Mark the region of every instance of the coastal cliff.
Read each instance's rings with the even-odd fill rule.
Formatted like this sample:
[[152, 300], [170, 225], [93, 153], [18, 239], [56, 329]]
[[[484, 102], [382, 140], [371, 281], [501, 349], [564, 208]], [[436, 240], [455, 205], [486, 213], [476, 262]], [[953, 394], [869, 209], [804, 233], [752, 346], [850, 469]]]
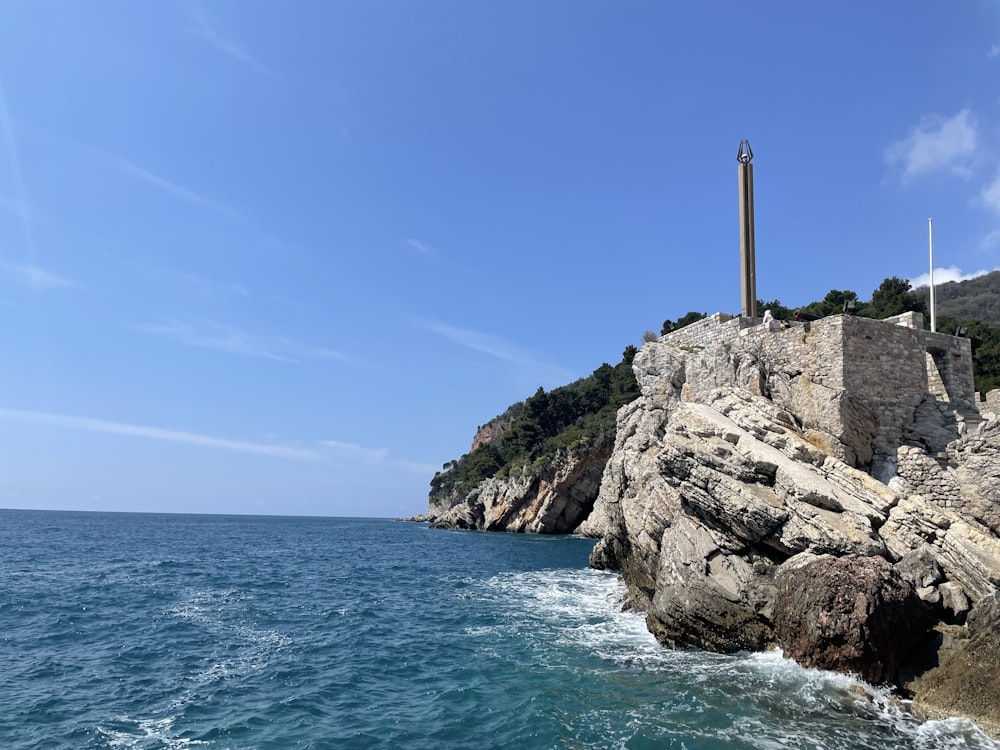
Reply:
[[[621, 571], [634, 606], [646, 610], [648, 627], [662, 643], [727, 652], [778, 647], [804, 665], [857, 673], [875, 683], [893, 682], [916, 691], [914, 706], [929, 716], [948, 711], [968, 714], [995, 732], [1000, 725], [1000, 681], [996, 680], [997, 609], [1000, 563], [996, 500], [1000, 484], [997, 421], [976, 410], [968, 340], [922, 331], [914, 315], [889, 322], [834, 316], [803, 326], [760, 325], [760, 321], [718, 315], [645, 345], [632, 362], [642, 395], [619, 411], [615, 446], [605, 470], [596, 507], [579, 531], [596, 539], [591, 565]], [[916, 661], [929, 641], [938, 645], [922, 667]]]
[[588, 448], [561, 452], [550, 458], [519, 468], [505, 478], [492, 477], [484, 480], [468, 494], [441, 498], [437, 505], [429, 508], [432, 527], [551, 534], [572, 533], [591, 513], [599, 491], [604, 469], [611, 452], [612, 440], [606, 437]]
[[618, 407], [633, 401], [640, 394], [631, 363], [638, 350], [633, 346], [627, 346], [618, 365], [603, 364], [587, 377], [547, 393], [540, 387], [535, 394], [477, 429], [470, 452], [455, 461], [447, 462], [432, 480], [426, 519], [435, 527], [552, 534], [571, 533], [590, 514], [598, 493], [604, 469], [613, 447]]

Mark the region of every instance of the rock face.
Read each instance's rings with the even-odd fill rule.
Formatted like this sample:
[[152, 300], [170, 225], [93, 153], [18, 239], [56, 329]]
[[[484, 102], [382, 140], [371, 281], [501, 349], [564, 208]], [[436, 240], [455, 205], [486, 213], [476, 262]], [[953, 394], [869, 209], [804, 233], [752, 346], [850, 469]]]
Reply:
[[554, 534], [572, 533], [592, 510], [599, 490], [604, 467], [610, 454], [611, 442], [606, 440], [585, 449], [561, 453], [536, 465], [527, 467], [505, 479], [495, 478], [487, 479], [464, 498], [451, 498], [449, 507], [442, 507], [443, 503], [431, 508], [432, 527]]
[[634, 605], [645, 608], [650, 629], [664, 643], [725, 651], [779, 647], [805, 664], [860, 673], [874, 682], [890, 681], [928, 636], [933, 622], [960, 622], [971, 604], [973, 617], [1000, 587], [997, 493], [1000, 488], [1000, 426], [988, 421], [980, 427], [971, 384], [971, 360], [967, 342], [920, 330], [910, 318], [891, 323], [838, 316], [784, 330], [750, 326], [750, 320], [714, 316], [643, 347], [632, 364], [643, 395], [619, 411], [616, 444], [606, 467], [595, 509], [579, 530], [598, 539], [590, 561], [595, 567], [621, 570]]
[[505, 433], [512, 423], [513, 418], [508, 415], [502, 415], [479, 427], [474, 437], [471, 445], [470, 452], [475, 450], [480, 447], [487, 444], [500, 437]]

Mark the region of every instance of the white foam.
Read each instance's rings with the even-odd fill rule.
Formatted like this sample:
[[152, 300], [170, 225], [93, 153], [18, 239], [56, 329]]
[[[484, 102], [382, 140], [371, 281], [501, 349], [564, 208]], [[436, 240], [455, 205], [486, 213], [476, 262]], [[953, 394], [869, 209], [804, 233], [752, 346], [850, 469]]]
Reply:
[[[571, 569], [499, 574], [482, 583], [477, 594], [504, 612], [501, 622], [465, 630], [471, 636], [491, 639], [501, 635], [531, 633], [531, 639], [549, 656], [560, 653], [568, 646], [622, 667], [665, 676], [682, 676], [684, 684], [706, 692], [705, 700], [745, 700], [756, 703], [755, 715], [738, 716], [729, 729], [715, 728], [711, 737], [767, 748], [829, 746], [830, 736], [811, 731], [810, 722], [801, 720], [801, 715], [830, 718], [822, 732], [839, 731], [835, 715], [853, 716], [863, 727], [866, 722], [877, 722], [919, 747], [1000, 749], [999, 745], [964, 718], [920, 723], [905, 710], [905, 704], [892, 698], [887, 687], [870, 685], [850, 675], [804, 668], [778, 651], [729, 655], [670, 649], [659, 644], [647, 628], [643, 614], [621, 610], [627, 589], [617, 575], [602, 571]], [[785, 735], [772, 719], [788, 712], [790, 733]], [[854, 743], [853, 730], [844, 729], [844, 743]], [[546, 649], [546, 640], [561, 648]]]
[[126, 727], [98, 726], [97, 730], [107, 738], [112, 747], [130, 748], [161, 747], [170, 749], [191, 747], [211, 743], [171, 737], [171, 732], [175, 721], [189, 705], [196, 703], [207, 688], [223, 681], [243, 678], [266, 669], [280, 651], [291, 643], [291, 638], [277, 630], [257, 628], [247, 623], [250, 615], [244, 602], [252, 597], [235, 589], [195, 591], [166, 612], [181, 620], [196, 624], [213, 637], [219, 658], [206, 668], [181, 680], [179, 692], [153, 714], [165, 714], [159, 718], [143, 718], [119, 717], [116, 722]]
[[116, 719], [118, 723], [129, 725], [129, 729], [98, 726], [97, 731], [107, 739], [110, 746], [114, 748], [123, 748], [129, 750], [138, 750], [152, 746], [161, 747], [167, 750], [178, 750], [191, 747], [209, 745], [209, 742], [170, 736], [177, 716], [169, 716], [157, 719], [133, 719], [127, 716], [123, 716]]

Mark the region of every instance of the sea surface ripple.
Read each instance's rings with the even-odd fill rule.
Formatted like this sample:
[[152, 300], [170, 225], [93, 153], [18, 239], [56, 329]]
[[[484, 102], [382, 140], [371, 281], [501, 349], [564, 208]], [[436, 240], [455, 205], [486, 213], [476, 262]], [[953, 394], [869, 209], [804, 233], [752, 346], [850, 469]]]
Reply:
[[664, 649], [647, 633], [642, 616], [621, 611], [622, 585], [615, 575], [586, 568], [591, 540], [442, 531], [385, 520], [0, 511], [0, 748], [181, 748], [274, 749], [623, 748], [798, 748], [809, 749], [1000, 748], [964, 718], [919, 724], [887, 699], [885, 692], [832, 673], [804, 670], [777, 653], [727, 656]]

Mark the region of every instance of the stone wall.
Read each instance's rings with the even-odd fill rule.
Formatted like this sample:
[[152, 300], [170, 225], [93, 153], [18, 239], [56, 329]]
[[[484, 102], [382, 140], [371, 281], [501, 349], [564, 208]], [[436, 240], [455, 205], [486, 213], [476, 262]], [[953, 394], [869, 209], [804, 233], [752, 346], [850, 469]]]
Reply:
[[737, 339], [740, 331], [759, 327], [761, 318], [747, 318], [735, 316], [727, 313], [718, 312], [694, 323], [688, 325], [661, 338], [663, 342], [683, 348], [705, 348], [713, 344], [726, 343], [734, 343]]
[[878, 425], [873, 447], [875, 459], [889, 462], [889, 471], [878, 474], [894, 473], [891, 468], [896, 462], [896, 450], [902, 441], [903, 429], [913, 422], [915, 410], [929, 391], [925, 349], [918, 329], [890, 322], [843, 315], [844, 338], [843, 360], [845, 389], [857, 401], [867, 405], [876, 412]]
[[[807, 323], [778, 323], [717, 313], [660, 339], [662, 343], [682, 349], [696, 366], [703, 351], [706, 359], [724, 349], [732, 366], [729, 374], [689, 372], [682, 398], [697, 400], [727, 380], [769, 397], [792, 414], [808, 414], [817, 431], [807, 439], [850, 464], [869, 471], [886, 482], [897, 473], [897, 449], [910, 438], [918, 407], [936, 406], [952, 420], [978, 419], [972, 369], [971, 345], [968, 339], [923, 330], [923, 316], [909, 312], [884, 321], [838, 314]], [[923, 440], [928, 447], [935, 441]]]

